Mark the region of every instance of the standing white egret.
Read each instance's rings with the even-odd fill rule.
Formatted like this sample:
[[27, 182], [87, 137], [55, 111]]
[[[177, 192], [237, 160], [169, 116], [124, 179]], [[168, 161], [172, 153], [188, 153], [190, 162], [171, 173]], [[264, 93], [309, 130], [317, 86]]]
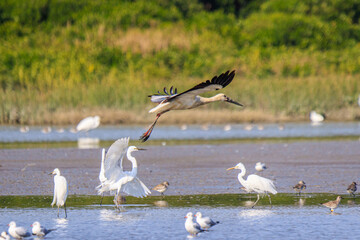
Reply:
[[252, 174], [247, 177], [247, 180], [243, 179], [246, 173], [246, 171], [245, 167], [242, 163], [238, 163], [235, 167], [228, 168], [227, 170], [238, 169], [240, 169], [240, 173], [238, 175], [238, 179], [241, 184], [250, 192], [253, 191], [257, 193], [257, 200], [252, 207], [252, 208], [256, 205], [260, 198], [260, 194], [266, 194], [269, 198], [270, 204], [271, 206], [271, 198], [269, 194], [267, 193], [277, 194], [277, 191], [273, 182], [269, 179]]
[[60, 170], [57, 168], [56, 168], [49, 174], [55, 175], [54, 178], [54, 194], [53, 201], [51, 204], [52, 207], [56, 204], [58, 208], [58, 212], [57, 216], [59, 217], [59, 208], [62, 206], [64, 206], [65, 214], [65, 218], [67, 218], [66, 205], [66, 200], [68, 193], [68, 187], [67, 182], [65, 177], [60, 175]]
[[[138, 168], [136, 159], [130, 153], [140, 150], [145, 150], [132, 146], [128, 147], [129, 138], [121, 138], [114, 142], [109, 149], [105, 157], [104, 164], [104, 175], [106, 180], [100, 185], [97, 187], [99, 195], [107, 191], [111, 191], [116, 190], [114, 201], [118, 209], [118, 206], [117, 198], [121, 191], [126, 193], [135, 197], [145, 197], [152, 192], [148, 189], [145, 185], [137, 176], [137, 172]], [[132, 162], [132, 171], [124, 171], [122, 166], [122, 162], [125, 155], [126, 154], [128, 160]]]
[[266, 170], [267, 168], [265, 164], [266, 163], [257, 162], [255, 166], [255, 170], [259, 172]]
[[[99, 187], [102, 186], [105, 182], [106, 181], [105, 172], [104, 164], [106, 151], [104, 147], [102, 150], [102, 153], [101, 164], [99, 176], [100, 184], [97, 188], [101, 188]], [[101, 197], [100, 206], [102, 205], [102, 201], [104, 196], [104, 192]]]
[[204, 231], [206, 231], [202, 229], [198, 223], [194, 222], [193, 221], [193, 214], [194, 213], [190, 212], [185, 216], [186, 219], [185, 224], [185, 228], [191, 235], [195, 236], [199, 233]]
[[37, 236], [39, 237], [43, 237], [45, 236], [52, 231], [54, 231], [54, 229], [46, 229], [45, 227], [41, 226], [41, 224], [37, 221], [36, 221], [31, 225], [32, 229], [32, 234]]
[[0, 236], [0, 239], [3, 240], [10, 240], [10, 235], [7, 234], [7, 232], [3, 231]]
[[219, 221], [214, 221], [209, 217], [203, 217], [201, 212], [197, 212], [195, 215], [197, 223], [201, 226], [202, 229], [206, 230], [215, 225], [219, 223]]
[[310, 119], [312, 123], [319, 123], [324, 121], [325, 117], [323, 114], [320, 114], [315, 111], [311, 111], [310, 114]]
[[149, 138], [154, 127], [157, 121], [161, 115], [169, 111], [174, 110], [183, 110], [195, 108], [209, 103], [219, 101], [223, 101], [235, 104], [240, 106], [244, 106], [221, 93], [209, 98], [199, 96], [198, 94], [201, 94], [210, 91], [218, 90], [223, 88], [230, 84], [233, 79], [235, 75], [235, 71], [230, 72], [228, 71], [219, 76], [215, 76], [210, 80], [201, 83], [188, 90], [181, 93], [177, 94], [177, 88], [173, 92], [173, 87], [170, 88], [170, 93], [167, 92], [166, 88], [164, 88], [164, 94], [158, 93], [159, 94], [150, 95], [151, 101], [155, 103], [159, 103], [159, 105], [148, 112], [157, 114], [155, 121], [151, 124], [149, 128], [139, 139], [144, 142]]
[[29, 232], [23, 227], [17, 227], [15, 222], [13, 221], [12, 221], [8, 224], [9, 228], [8, 231], [10, 235], [14, 238], [18, 239], [22, 239], [22, 238], [31, 236], [30, 232]]
[[83, 119], [79, 122], [76, 128], [77, 131], [83, 131], [87, 132], [98, 127], [100, 124], [100, 117], [98, 116], [91, 116]]

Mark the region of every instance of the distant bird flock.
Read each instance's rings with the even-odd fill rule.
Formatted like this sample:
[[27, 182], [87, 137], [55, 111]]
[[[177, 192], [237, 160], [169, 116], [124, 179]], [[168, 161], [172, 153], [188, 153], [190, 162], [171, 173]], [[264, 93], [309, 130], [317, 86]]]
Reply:
[[[108, 149], [102, 149], [100, 165], [99, 180], [100, 184], [96, 188], [98, 194], [103, 196], [106, 192], [114, 195], [114, 203], [117, 210], [120, 210], [120, 202], [125, 200], [120, 194], [130, 195], [139, 198], [146, 197], [151, 194], [151, 190], [138, 178], [138, 160], [131, 154], [137, 151], [144, 150], [135, 146], [129, 146], [129, 137], [117, 139]], [[199, 94], [222, 89], [231, 83], [235, 75], [235, 71], [228, 71], [218, 76], [214, 76], [212, 79], [201, 83], [179, 94], [176, 88], [171, 87], [169, 91], [164, 87], [163, 94], [159, 92], [149, 96], [152, 102], [159, 104], [148, 113], [155, 113], [156, 117], [154, 121], [147, 130], [139, 139], [144, 142], [148, 140], [158, 120], [162, 114], [174, 110], [183, 110], [195, 108], [213, 102], [222, 101], [234, 104], [238, 106], [244, 106], [222, 93], [209, 98], [199, 96]], [[243, 189], [248, 193], [257, 193], [257, 200], [250, 207], [254, 208], [260, 199], [260, 196], [268, 196], [271, 207], [272, 206], [270, 193], [274, 195], [278, 193], [275, 185], [272, 180], [253, 174], [248, 175], [246, 179], [244, 178], [246, 171], [244, 164], [240, 162], [233, 167], [228, 168], [227, 170], [241, 170], [238, 174], [237, 178]], [[67, 218], [66, 202], [68, 194], [68, 184], [66, 178], [62, 176], [59, 169], [57, 167], [49, 174], [54, 175], [54, 191], [53, 200], [51, 206], [58, 206], [57, 217], [60, 218], [60, 207], [64, 208], [64, 218]], [[56, 229], [46, 229], [36, 220], [32, 225], [32, 232], [28, 232], [25, 227], [17, 226], [15, 221], [11, 221], [8, 225], [8, 233], [4, 231], [1, 234], [0, 239], [10, 239], [10, 236], [17, 239], [20, 239], [34, 235], [42, 238]], [[188, 233], [195, 236], [199, 233], [208, 231], [212, 227], [220, 223], [219, 221], [215, 221], [199, 212], [194, 215], [190, 212], [186, 214], [185, 228]], [[76, 127], [76, 132], [87, 132], [97, 128], [100, 124], [100, 116], [90, 116], [80, 121]], [[163, 198], [170, 185], [168, 181], [162, 182], [151, 189], [160, 193]], [[342, 197], [338, 196], [335, 200], [321, 204], [329, 209], [332, 213], [339, 205]], [[314, 123], [320, 123], [325, 120], [325, 116], [314, 111], [310, 111], [310, 121]], [[299, 196], [306, 188], [305, 182], [300, 180], [293, 188]], [[357, 186], [356, 182], [352, 182], [347, 189], [348, 193], [354, 197], [357, 190]], [[131, 171], [124, 171], [123, 166], [124, 157], [133, 164]], [[257, 162], [254, 169], [259, 173], [267, 169], [265, 163]], [[30, 130], [28, 126], [22, 126], [19, 132], [26, 133]], [[45, 134], [52, 132], [51, 127], [46, 127], [41, 130]], [[224, 126], [224, 131], [231, 131], [231, 125]], [[251, 125], [246, 125], [244, 129], [249, 131], [254, 127]], [[181, 130], [186, 131], [188, 125], [182, 125]], [[208, 130], [210, 125], [204, 124], [203, 129]], [[265, 128], [261, 125], [257, 127], [260, 131]], [[60, 133], [65, 130], [61, 129], [56, 132]], [[103, 203], [101, 197], [100, 205]]]

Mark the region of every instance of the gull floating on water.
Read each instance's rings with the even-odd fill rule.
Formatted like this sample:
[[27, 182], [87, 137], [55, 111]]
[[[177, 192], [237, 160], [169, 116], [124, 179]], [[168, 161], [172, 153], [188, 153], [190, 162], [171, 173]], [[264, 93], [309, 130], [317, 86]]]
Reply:
[[230, 126], [232, 125], [228, 124], [224, 126], [224, 131], [230, 131], [232, 127]]
[[194, 213], [190, 212], [185, 216], [186, 219], [185, 224], [185, 228], [191, 235], [195, 236], [199, 233], [204, 231], [206, 231], [202, 229], [198, 223], [193, 222], [193, 214]]
[[48, 175], [55, 175], [54, 178], [54, 192], [53, 201], [51, 204], [52, 207], [56, 204], [58, 208], [58, 212], [57, 217], [59, 217], [59, 208], [63, 206], [64, 208], [65, 214], [65, 218], [67, 218], [66, 205], [66, 201], [68, 193], [68, 188], [67, 181], [65, 177], [60, 175], [60, 170], [57, 168], [56, 168]]
[[267, 168], [265, 164], [266, 163], [257, 162], [255, 166], [255, 170], [259, 172], [266, 170]]
[[226, 94], [221, 93], [209, 98], [198, 96], [201, 94], [211, 91], [219, 90], [225, 87], [231, 83], [235, 75], [235, 71], [227, 71], [219, 76], [215, 76], [210, 80], [208, 80], [197, 85], [190, 89], [178, 94], [176, 88], [173, 92], [173, 86], [168, 93], [165, 87], [164, 89], [164, 93], [161, 93], [150, 95], [151, 101], [159, 104], [148, 112], [157, 114], [155, 120], [148, 129], [140, 138], [143, 142], [147, 141], [151, 134], [157, 122], [161, 115], [172, 110], [183, 110], [195, 108], [209, 103], [218, 101], [222, 101], [235, 104], [239, 106], [243, 106], [243, 105], [233, 100], [225, 95]]
[[269, 179], [252, 174], [247, 177], [247, 180], [243, 179], [246, 173], [246, 171], [245, 167], [242, 163], [238, 163], [235, 167], [228, 168], [227, 170], [238, 169], [241, 171], [238, 175], [238, 179], [241, 184], [245, 187], [246, 191], [250, 192], [253, 191], [257, 193], [257, 199], [252, 208], [256, 205], [260, 198], [260, 194], [264, 194], [268, 196], [269, 197], [269, 201], [271, 206], [271, 198], [269, 194], [267, 193], [277, 194], [277, 191], [273, 182]]
[[164, 195], [164, 193], [168, 188], [169, 184], [170, 183], [166, 181], [157, 185], [153, 188], [151, 189], [157, 191], [161, 193], [161, 195]]
[[327, 202], [322, 204], [323, 205], [331, 209], [329, 210], [332, 212], [334, 212], [334, 209], [337, 208], [342, 198], [341, 196], [337, 196], [336, 200]]
[[32, 234], [40, 237], [44, 237], [45, 236], [52, 231], [54, 231], [54, 229], [46, 229], [45, 227], [41, 226], [41, 224], [37, 221], [36, 221], [31, 225], [32, 229]]
[[100, 124], [100, 117], [98, 116], [91, 116], [83, 119], [79, 122], [76, 128], [76, 129], [78, 132], [82, 131], [87, 132], [98, 127]]
[[22, 238], [31, 236], [30, 232], [29, 232], [23, 227], [17, 227], [15, 222], [13, 221], [12, 221], [8, 224], [9, 228], [8, 231], [10, 235], [14, 238], [18, 239], [22, 239]]
[[197, 223], [199, 224], [202, 229], [206, 230], [215, 225], [219, 223], [219, 221], [214, 221], [209, 217], [203, 217], [201, 212], [197, 212], [195, 215]]
[[52, 130], [50, 126], [49, 126], [42, 128], [41, 132], [44, 134], [47, 134], [51, 132]]
[[7, 232], [3, 231], [0, 236], [0, 240], [10, 240], [10, 235], [7, 234]]
[[315, 111], [311, 111], [310, 114], [310, 119], [312, 123], [319, 123], [324, 121], [325, 117], [323, 114], [320, 114]]
[[297, 192], [298, 192], [299, 196], [301, 195], [301, 191], [306, 189], [306, 184], [305, 182], [301, 180], [302, 181], [297, 182], [299, 183], [297, 184], [292, 188]]
[[28, 126], [21, 126], [19, 130], [21, 133], [26, 133], [30, 131], [28, 130], [30, 130]]

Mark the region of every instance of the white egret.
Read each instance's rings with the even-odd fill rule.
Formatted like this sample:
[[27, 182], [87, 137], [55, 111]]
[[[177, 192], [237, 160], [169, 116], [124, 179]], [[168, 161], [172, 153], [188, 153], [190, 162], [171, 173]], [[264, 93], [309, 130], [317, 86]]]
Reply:
[[266, 170], [267, 168], [265, 164], [266, 163], [257, 162], [255, 166], [255, 170], [259, 172]]
[[323, 114], [320, 114], [315, 111], [311, 111], [310, 114], [310, 118], [311, 122], [315, 123], [319, 123], [324, 121], [325, 117]]
[[[112, 191], [116, 190], [114, 201], [118, 209], [118, 203], [116, 200], [120, 192], [124, 192], [135, 197], [145, 197], [152, 192], [148, 189], [145, 185], [137, 176], [137, 172], [138, 168], [136, 159], [130, 153], [140, 150], [144, 150], [133, 146], [128, 147], [129, 138], [121, 138], [114, 142], [110, 147], [108, 151], [105, 156], [104, 165], [104, 175], [106, 179], [102, 184], [97, 187], [99, 195], [107, 191]], [[128, 160], [132, 162], [132, 171], [124, 171], [123, 169], [122, 162], [125, 155], [126, 154]]]
[[226, 131], [230, 131], [232, 127], [230, 126], [232, 125], [228, 124], [224, 126], [223, 130]]
[[240, 169], [240, 173], [238, 175], [238, 179], [241, 184], [250, 192], [253, 191], [257, 193], [257, 199], [252, 208], [256, 205], [260, 198], [260, 194], [264, 194], [268, 196], [269, 198], [270, 204], [271, 206], [271, 198], [269, 194], [267, 193], [277, 194], [277, 191], [273, 182], [269, 179], [252, 174], [247, 177], [247, 180], [243, 179], [246, 173], [246, 171], [245, 167], [242, 163], [238, 163], [235, 167], [228, 168], [227, 170], [238, 169]]
[[53, 201], [51, 204], [52, 207], [56, 204], [58, 208], [58, 212], [57, 216], [59, 217], [59, 208], [62, 206], [64, 206], [65, 214], [65, 218], [67, 218], [66, 205], [66, 200], [68, 193], [68, 187], [67, 182], [65, 177], [60, 175], [60, 170], [57, 168], [56, 168], [49, 174], [55, 175], [54, 178], [54, 194]]
[[329, 210], [332, 212], [334, 212], [334, 209], [337, 208], [342, 198], [341, 196], [337, 196], [336, 200], [327, 202], [322, 204], [323, 205], [331, 209]]
[[348, 186], [347, 191], [348, 193], [354, 197], [355, 197], [355, 193], [357, 190], [357, 183], [355, 182], [353, 182]]
[[43, 237], [45, 236], [52, 231], [54, 231], [54, 229], [46, 229], [45, 227], [41, 226], [41, 224], [37, 221], [36, 221], [31, 225], [32, 229], [32, 234], [37, 236], [39, 237]]
[[195, 215], [197, 223], [199, 224], [202, 229], [206, 230], [215, 225], [219, 223], [219, 221], [214, 221], [209, 217], [203, 217], [201, 212], [197, 212]]
[[294, 190], [298, 192], [299, 196], [301, 195], [301, 191], [306, 189], [306, 184], [305, 182], [301, 180], [302, 181], [297, 182], [299, 183], [297, 184], [293, 187]]
[[218, 90], [223, 88], [230, 84], [233, 79], [235, 75], [235, 71], [230, 72], [228, 71], [219, 76], [215, 76], [210, 80], [208, 80], [197, 85], [192, 88], [181, 93], [177, 94], [177, 88], [173, 92], [173, 87], [170, 88], [170, 93], [167, 92], [166, 88], [164, 88], [164, 94], [158, 92], [158, 94], [150, 95], [151, 101], [155, 103], [159, 103], [159, 105], [148, 112], [157, 114], [155, 121], [151, 124], [149, 128], [140, 138], [144, 143], [150, 136], [152, 131], [160, 116], [165, 113], [172, 110], [182, 110], [195, 108], [208, 103], [219, 101], [223, 101], [235, 104], [240, 106], [244, 106], [221, 93], [209, 98], [199, 96], [198, 94], [201, 94], [210, 91]]
[[166, 181], [164, 182], [159, 184], [152, 188], [152, 190], [153, 190], [157, 191], [161, 193], [161, 195], [164, 195], [164, 193], [168, 188], [169, 184], [170, 183]]
[[10, 235], [7, 234], [7, 232], [3, 231], [0, 236], [0, 239], [3, 240], [10, 240]]
[[83, 131], [87, 132], [98, 127], [100, 124], [100, 117], [98, 116], [91, 116], [83, 119], [79, 122], [76, 128], [76, 129], [78, 132]]
[[9, 228], [8, 231], [10, 235], [14, 238], [18, 239], [22, 239], [22, 238], [31, 236], [30, 232], [29, 232], [23, 227], [17, 227], [15, 222], [13, 221], [12, 221], [8, 224]]
[[185, 224], [185, 228], [191, 235], [195, 236], [199, 233], [204, 231], [206, 231], [202, 229], [198, 223], [194, 222], [193, 221], [193, 214], [194, 213], [190, 212], [185, 216], [186, 219]]
[[[99, 176], [100, 184], [99, 186], [102, 186], [105, 182], [106, 181], [105, 172], [104, 164], [106, 151], [104, 147], [102, 150], [102, 153], [101, 164]], [[104, 196], [104, 192], [101, 197], [100, 205], [102, 205], [102, 201]]]

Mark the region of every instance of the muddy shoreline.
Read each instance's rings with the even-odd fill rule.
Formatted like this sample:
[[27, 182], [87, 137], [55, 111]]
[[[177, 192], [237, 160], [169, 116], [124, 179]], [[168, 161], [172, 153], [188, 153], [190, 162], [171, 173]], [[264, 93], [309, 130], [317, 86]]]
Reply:
[[[345, 194], [347, 186], [353, 181], [358, 181], [360, 170], [360, 142], [351, 140], [341, 141], [311, 141], [288, 142], [284, 140], [284, 142], [274, 142], [195, 145], [161, 146], [148, 146], [147, 151], [134, 153], [134, 156], [138, 159], [139, 167], [138, 177], [150, 188], [163, 181], [170, 181], [170, 186], [167, 195], [209, 194], [226, 193], [243, 193], [237, 178], [238, 171], [227, 172], [226, 169], [235, 165], [239, 162], [244, 163], [247, 170], [247, 175], [255, 172], [254, 166], [257, 161], [265, 162], [269, 169], [259, 174], [274, 180], [279, 192], [286, 193], [293, 193], [292, 187], [300, 180], [306, 181], [308, 188], [306, 192], [318, 193], [323, 192]], [[101, 149], [82, 149], [72, 148], [38, 149], [0, 149], [0, 195], [52, 195], [53, 189], [53, 178], [47, 174], [57, 166], [69, 181], [69, 194], [75, 194], [96, 195], [95, 187], [99, 184], [98, 176], [100, 165]], [[131, 168], [130, 162], [124, 161], [126, 170]], [[154, 195], [159, 195], [155, 191]]]

